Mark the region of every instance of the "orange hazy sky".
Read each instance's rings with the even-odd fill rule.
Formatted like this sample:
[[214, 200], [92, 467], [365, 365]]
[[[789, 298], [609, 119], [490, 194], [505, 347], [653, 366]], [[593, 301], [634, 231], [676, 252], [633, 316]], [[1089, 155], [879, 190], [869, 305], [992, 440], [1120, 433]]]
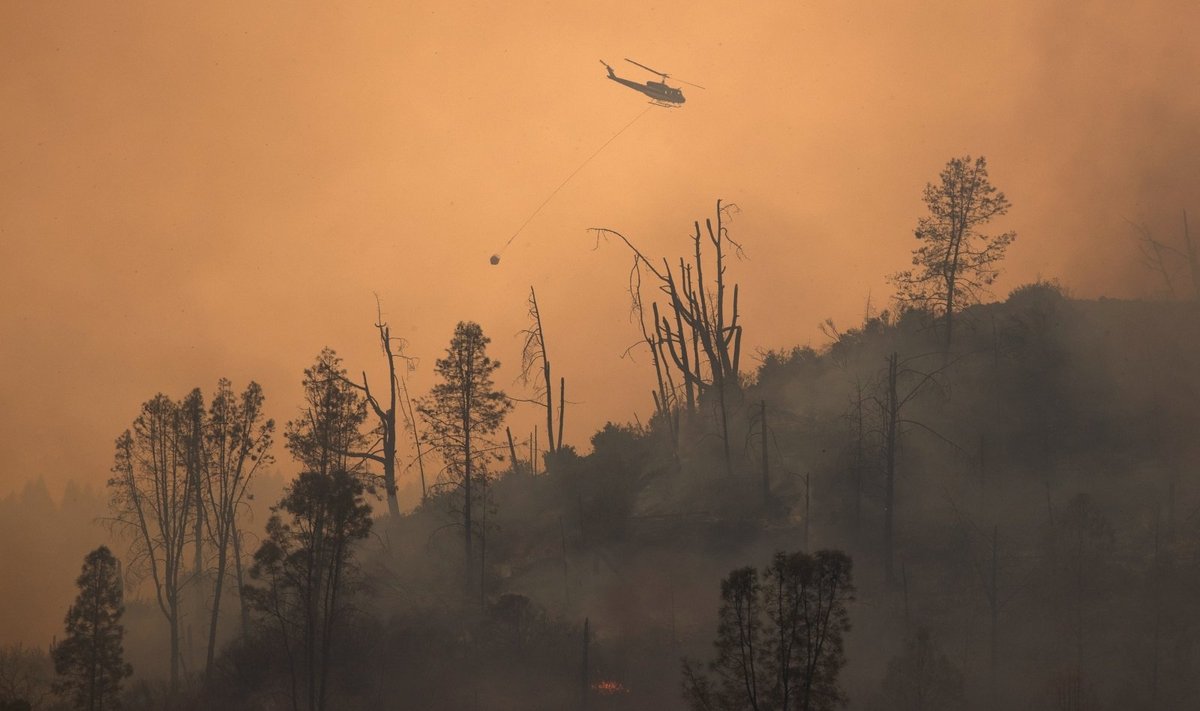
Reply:
[[[1037, 277], [1058, 278], [1077, 295], [1135, 296], [1150, 293], [1126, 220], [1145, 221], [1164, 238], [1178, 238], [1181, 209], [1195, 207], [1200, 169], [1199, 6], [1193, 2], [799, 2], [588, 2], [555, 3], [303, 2], [8, 2], [0, 11], [0, 495], [39, 475], [57, 490], [68, 478], [99, 485], [107, 478], [113, 440], [156, 391], [179, 396], [224, 377], [262, 382], [273, 417], [283, 422], [297, 413], [301, 371], [325, 344], [338, 349], [352, 371], [382, 368], [371, 326], [378, 292], [388, 321], [422, 363], [411, 384], [422, 393], [458, 319], [480, 321], [504, 367], [497, 382], [514, 393], [528, 287], [537, 287], [556, 373], [568, 378], [567, 442], [584, 448], [597, 426], [648, 414], [651, 376], [646, 359], [620, 357], [636, 337], [625, 291], [629, 257], [617, 244], [596, 246], [589, 226], [619, 228], [652, 255], [683, 254], [692, 220], [709, 216], [718, 197], [741, 206], [731, 229], [749, 256], [729, 270], [742, 285], [747, 365], [756, 349], [820, 341], [814, 325], [826, 317], [853, 324], [870, 292], [878, 305], [888, 296], [885, 274], [906, 267], [923, 186], [953, 155], [983, 154], [1014, 207], [998, 228], [1019, 231], [996, 296]], [[581, 170], [528, 225], [495, 268], [487, 260], [567, 175], [646, 107], [644, 97], [605, 79], [601, 58], [635, 79], [649, 78], [621, 58], [630, 57], [698, 84], [682, 109], [652, 109]], [[538, 420], [527, 405], [514, 421], [523, 432]]]

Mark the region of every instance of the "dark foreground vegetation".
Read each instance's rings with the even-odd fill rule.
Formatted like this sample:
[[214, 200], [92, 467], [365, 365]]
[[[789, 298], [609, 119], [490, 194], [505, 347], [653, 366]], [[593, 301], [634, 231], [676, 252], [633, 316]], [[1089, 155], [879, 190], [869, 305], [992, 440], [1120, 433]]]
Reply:
[[[902, 299], [894, 312], [868, 312], [852, 329], [826, 323], [827, 346], [760, 353], [753, 368], [744, 368], [737, 291], [725, 269], [741, 247], [727, 234], [728, 208], [696, 226], [693, 242], [678, 263], [650, 259], [619, 231], [601, 230], [630, 249], [639, 281], [632, 289], [651, 361], [656, 415], [646, 423], [604, 426], [584, 456], [561, 441], [566, 382], [551, 378], [550, 351], [532, 291], [524, 370], [547, 420], [540, 438], [517, 442], [503, 424], [514, 401], [495, 387], [483, 329], [464, 321], [435, 369], [440, 383], [426, 397], [409, 397], [401, 346], [382, 323], [377, 328], [391, 383], [367, 383], [326, 349], [304, 374], [303, 412], [284, 427], [284, 447], [304, 471], [280, 492], [266, 527], [244, 515], [272, 457], [275, 425], [262, 415], [263, 394], [253, 384], [240, 394], [224, 381], [210, 398], [156, 396], [118, 442], [107, 506], [85, 491], [59, 508], [35, 490], [2, 502], [6, 539], [104, 508], [124, 544], [124, 590], [109, 584], [101, 597], [126, 634], [104, 688], [128, 709], [798, 709], [1186, 709], [1200, 698], [1200, 492], [1194, 473], [1200, 457], [1200, 312], [1194, 302], [1076, 301], [1047, 281], [1018, 288], [1004, 302], [979, 304], [1011, 233], [988, 242], [976, 229], [1008, 208], [1002, 194], [986, 193], [989, 215], [940, 220], [958, 208], [949, 188], [986, 183], [986, 165], [966, 159], [949, 163], [941, 186], [926, 191], [931, 217], [918, 227], [917, 270], [896, 275]], [[46, 651], [8, 647], [0, 655], [0, 708], [80, 708], [80, 684], [57, 682]], [[422, 483], [422, 503], [405, 514], [395, 505], [397, 448], [411, 448]], [[949, 277], [937, 249], [977, 255]], [[63, 639], [54, 646], [55, 659], [78, 658]]]

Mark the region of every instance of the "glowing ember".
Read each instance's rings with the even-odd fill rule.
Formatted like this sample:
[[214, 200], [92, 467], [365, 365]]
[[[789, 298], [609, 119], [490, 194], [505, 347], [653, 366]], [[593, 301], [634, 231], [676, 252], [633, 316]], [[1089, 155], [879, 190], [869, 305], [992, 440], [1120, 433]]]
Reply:
[[596, 682], [591, 685], [592, 690], [603, 696], [608, 696], [629, 693], [629, 689], [625, 687], [619, 682], [609, 680]]

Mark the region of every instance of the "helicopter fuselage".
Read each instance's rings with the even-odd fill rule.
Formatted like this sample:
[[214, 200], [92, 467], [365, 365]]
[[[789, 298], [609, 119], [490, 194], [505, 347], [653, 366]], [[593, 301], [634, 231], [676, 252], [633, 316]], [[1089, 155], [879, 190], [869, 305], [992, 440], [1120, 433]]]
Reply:
[[643, 84], [616, 75], [610, 66], [608, 72], [608, 78], [618, 83], [645, 94], [655, 102], [661, 105], [682, 105], [686, 100], [681, 90], [677, 88], [669, 86], [665, 82], [649, 81]]

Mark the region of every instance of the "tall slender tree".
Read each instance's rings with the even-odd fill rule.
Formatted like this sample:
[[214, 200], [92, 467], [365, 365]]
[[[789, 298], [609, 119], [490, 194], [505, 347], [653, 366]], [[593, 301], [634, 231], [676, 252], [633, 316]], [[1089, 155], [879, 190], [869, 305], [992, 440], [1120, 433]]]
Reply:
[[145, 403], [132, 426], [117, 439], [112, 478], [108, 482], [113, 526], [132, 539], [130, 567], [134, 573], [148, 576], [153, 582], [157, 605], [168, 623], [170, 643], [169, 650], [170, 686], [172, 695], [177, 691], [181, 668], [181, 630], [184, 553], [195, 519], [196, 482], [187, 465], [184, 441], [186, 429], [181, 406], [162, 393]]
[[[210, 673], [215, 656], [219, 618], [231, 552], [236, 556], [237, 518], [253, 476], [261, 466], [272, 461], [270, 452], [275, 424], [273, 420], [264, 418], [263, 408], [264, 396], [260, 385], [252, 381], [239, 397], [233, 390], [229, 380], [220, 379], [209, 409], [204, 434], [204, 474], [200, 491], [206, 513], [204, 520], [216, 557], [213, 581], [205, 672]], [[239, 601], [245, 606], [239, 581]]]
[[560, 378], [558, 422], [558, 437], [556, 441], [554, 429], [555, 425], [553, 401], [554, 396], [550, 362], [541, 315], [534, 289], [530, 287], [528, 314], [530, 319], [530, 326], [521, 333], [524, 337], [521, 380], [527, 384], [532, 378], [535, 367], [541, 370], [541, 383], [535, 386], [536, 396], [546, 412], [547, 452], [553, 454], [562, 445], [563, 419], [565, 403], [565, 378]]
[[66, 635], [51, 651], [58, 677], [57, 689], [70, 698], [75, 708], [91, 711], [111, 711], [119, 708], [119, 697], [122, 681], [132, 673], [131, 666], [123, 661], [123, 627], [120, 620], [123, 613], [122, 584], [119, 563], [106, 546], [102, 546], [86, 555], [81, 573], [76, 582], [79, 592], [65, 619]]
[[264, 613], [269, 628], [274, 630], [290, 669], [292, 708], [320, 711], [327, 707], [330, 673], [334, 662], [336, 630], [347, 620], [349, 596], [355, 586], [354, 543], [368, 536], [371, 528], [371, 507], [364, 500], [362, 479], [344, 470], [330, 472], [303, 472], [290, 486], [267, 523], [267, 538], [256, 552], [251, 576], [259, 583], [247, 590], [255, 607]]
[[923, 199], [930, 213], [920, 219], [914, 235], [920, 244], [913, 252], [912, 263], [915, 268], [894, 274], [889, 278], [897, 288], [896, 297], [901, 303], [927, 309], [942, 317], [947, 347], [952, 343], [954, 316], [957, 311], [978, 301], [999, 274], [998, 264], [1017, 235], [1013, 231], [989, 236], [979, 231], [984, 224], [1007, 213], [1011, 203], [990, 182], [985, 158], [964, 156], [951, 159], [940, 174], [939, 182], [926, 184]]
[[887, 367], [880, 375], [873, 398], [878, 408], [878, 416], [881, 466], [884, 481], [883, 504], [884, 513], [883, 550], [885, 576], [889, 584], [895, 583], [895, 551], [896, 485], [898, 458], [901, 442], [909, 426], [922, 430], [960, 452], [962, 448], [924, 423], [906, 416], [906, 407], [915, 399], [928, 392], [945, 392], [945, 386], [941, 379], [942, 374], [959, 362], [964, 356], [943, 360], [938, 367], [930, 370], [921, 370], [917, 361], [941, 354], [928, 353], [901, 359], [898, 353], [892, 352], [886, 357]]
[[465, 573], [464, 584], [469, 594], [473, 578], [472, 554], [473, 539], [476, 533], [473, 511], [478, 493], [476, 484], [486, 479], [486, 464], [489, 448], [485, 439], [498, 430], [513, 404], [504, 392], [494, 389], [492, 375], [501, 365], [486, 354], [486, 346], [490, 341], [476, 322], [458, 322], [445, 358], [436, 360], [435, 369], [440, 380], [428, 395], [418, 403], [418, 411], [426, 423], [426, 435], [443, 460], [448, 481], [462, 492], [462, 521], [464, 537]]

